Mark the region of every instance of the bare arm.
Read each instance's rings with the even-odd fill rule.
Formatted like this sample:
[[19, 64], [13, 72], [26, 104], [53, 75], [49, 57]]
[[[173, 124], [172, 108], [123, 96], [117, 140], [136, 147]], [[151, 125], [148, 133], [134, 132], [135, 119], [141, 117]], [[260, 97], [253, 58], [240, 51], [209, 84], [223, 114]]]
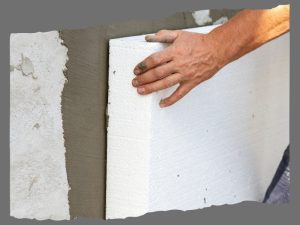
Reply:
[[289, 4], [284, 6], [278, 6], [272, 9], [264, 10], [244, 10], [239, 13], [229, 21], [223, 25], [213, 30], [210, 34], [213, 40], [224, 46], [218, 48], [224, 52], [220, 53], [223, 55], [225, 60], [225, 64], [237, 59], [249, 52], [257, 48], [267, 42], [289, 31], [290, 26], [289, 21]]
[[179, 83], [180, 85], [172, 95], [160, 102], [160, 106], [164, 107], [172, 105], [188, 93], [193, 88], [202, 82], [212, 77], [218, 71], [227, 64], [237, 59], [267, 42], [289, 31], [289, 5], [284, 6], [279, 6], [272, 9], [262, 10], [243, 10], [226, 23], [207, 34], [203, 34], [181, 31], [173, 31], [163, 30], [153, 35], [146, 36], [146, 41], [155, 42], [171, 43], [169, 47], [160, 52], [155, 53], [149, 56], [135, 67], [134, 72], [136, 76], [132, 83], [137, 89], [138, 93], [143, 95], [167, 88]]

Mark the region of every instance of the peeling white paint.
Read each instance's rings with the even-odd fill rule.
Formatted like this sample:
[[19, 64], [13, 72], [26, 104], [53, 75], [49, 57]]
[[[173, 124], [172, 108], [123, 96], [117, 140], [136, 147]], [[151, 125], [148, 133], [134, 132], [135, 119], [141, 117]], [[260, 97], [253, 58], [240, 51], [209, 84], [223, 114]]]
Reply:
[[10, 38], [10, 158], [10, 215], [19, 218], [26, 218], [42, 220], [46, 219], [61, 220], [70, 218], [69, 211], [68, 194], [69, 188], [67, 178], [65, 160], [65, 152], [62, 123], [61, 102], [61, 94], [66, 80], [63, 72], [67, 59], [67, 48], [63, 46], [58, 32], [54, 32], [26, 34], [12, 34]]
[[210, 16], [210, 10], [198, 10], [200, 11], [196, 11], [192, 13], [192, 15], [194, 19], [196, 24], [200, 26], [205, 25], [212, 22], [212, 18]]

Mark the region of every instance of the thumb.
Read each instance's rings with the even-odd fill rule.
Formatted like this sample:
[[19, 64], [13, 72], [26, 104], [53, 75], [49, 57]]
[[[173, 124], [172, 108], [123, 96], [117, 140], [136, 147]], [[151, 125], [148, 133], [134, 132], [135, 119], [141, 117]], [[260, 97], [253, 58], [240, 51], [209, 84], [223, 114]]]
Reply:
[[156, 42], [169, 43], [173, 43], [178, 36], [179, 32], [180, 31], [174, 30], [160, 30], [160, 31], [153, 35], [147, 35], [145, 36], [145, 40], [148, 42]]

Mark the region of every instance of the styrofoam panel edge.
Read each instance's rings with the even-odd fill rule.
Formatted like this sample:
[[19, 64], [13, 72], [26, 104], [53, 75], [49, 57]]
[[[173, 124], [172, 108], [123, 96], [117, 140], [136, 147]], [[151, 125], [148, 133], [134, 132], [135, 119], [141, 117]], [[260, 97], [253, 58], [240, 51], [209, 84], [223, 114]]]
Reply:
[[[109, 60], [110, 64], [109, 69], [109, 82], [107, 115], [108, 119], [107, 132], [107, 174], [113, 174], [113, 176], [107, 176], [106, 185], [106, 219], [114, 219], [114, 212], [118, 211], [118, 218], [125, 218], [129, 215], [139, 216], [148, 212], [149, 175], [149, 156], [151, 117], [151, 112], [150, 108], [152, 100], [152, 95], [141, 98], [137, 93], [133, 96], [131, 95], [133, 87], [129, 84], [124, 86], [124, 82], [128, 83], [127, 76], [122, 76], [123, 70], [118, 65], [124, 61], [118, 61], [120, 56], [115, 56], [114, 48], [119, 48], [110, 43], [110, 47]], [[125, 196], [128, 202], [132, 202], [133, 206], [120, 204], [118, 193], [122, 193], [125, 190], [131, 190], [132, 195]], [[128, 125], [136, 131], [130, 136], [128, 140], [124, 138], [128, 131]], [[127, 168], [133, 165], [138, 169], [129, 174], [126, 174]], [[129, 139], [135, 139], [137, 143], [133, 146], [127, 147], [131, 140]], [[120, 145], [128, 148], [131, 152], [124, 151], [120, 152]], [[146, 114], [140, 115], [140, 108], [145, 109]], [[127, 100], [127, 94], [131, 96]], [[121, 121], [117, 118], [125, 118]], [[128, 109], [132, 110], [128, 114]], [[127, 124], [133, 122], [133, 125]], [[114, 104], [110, 104], [113, 100]], [[133, 179], [135, 182], [131, 182]], [[129, 103], [134, 103], [133, 105]]]

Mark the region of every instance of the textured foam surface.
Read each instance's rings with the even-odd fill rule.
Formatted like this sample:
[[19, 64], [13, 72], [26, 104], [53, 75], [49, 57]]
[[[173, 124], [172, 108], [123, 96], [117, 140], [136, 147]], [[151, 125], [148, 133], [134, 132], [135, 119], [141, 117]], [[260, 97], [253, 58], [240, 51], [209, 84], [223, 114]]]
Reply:
[[[207, 207], [213, 205], [232, 204], [247, 200], [262, 201], [266, 190], [271, 181], [285, 149], [289, 143], [289, 33], [272, 41], [225, 67], [209, 80], [195, 88], [178, 103], [168, 108], [160, 109], [159, 100], [167, 96], [173, 91], [175, 87], [146, 96], [140, 96], [131, 85], [134, 66], [148, 55], [165, 47], [160, 43], [146, 43], [143, 36], [114, 39], [110, 41], [109, 94], [108, 111], [109, 121], [108, 125], [106, 218], [110, 219], [141, 215], [148, 212], [176, 209], [187, 210]], [[206, 33], [214, 26], [190, 29], [190, 31]]]
[[69, 219], [68, 191], [69, 189], [67, 178], [65, 163], [65, 151], [63, 133], [61, 107], [61, 95], [65, 82], [65, 78], [63, 72], [67, 58], [67, 48], [62, 45], [58, 32], [54, 32], [27, 34], [12, 34], [10, 40], [10, 153], [10, 215], [18, 218], [43, 219], [51, 219], [56, 220]]

